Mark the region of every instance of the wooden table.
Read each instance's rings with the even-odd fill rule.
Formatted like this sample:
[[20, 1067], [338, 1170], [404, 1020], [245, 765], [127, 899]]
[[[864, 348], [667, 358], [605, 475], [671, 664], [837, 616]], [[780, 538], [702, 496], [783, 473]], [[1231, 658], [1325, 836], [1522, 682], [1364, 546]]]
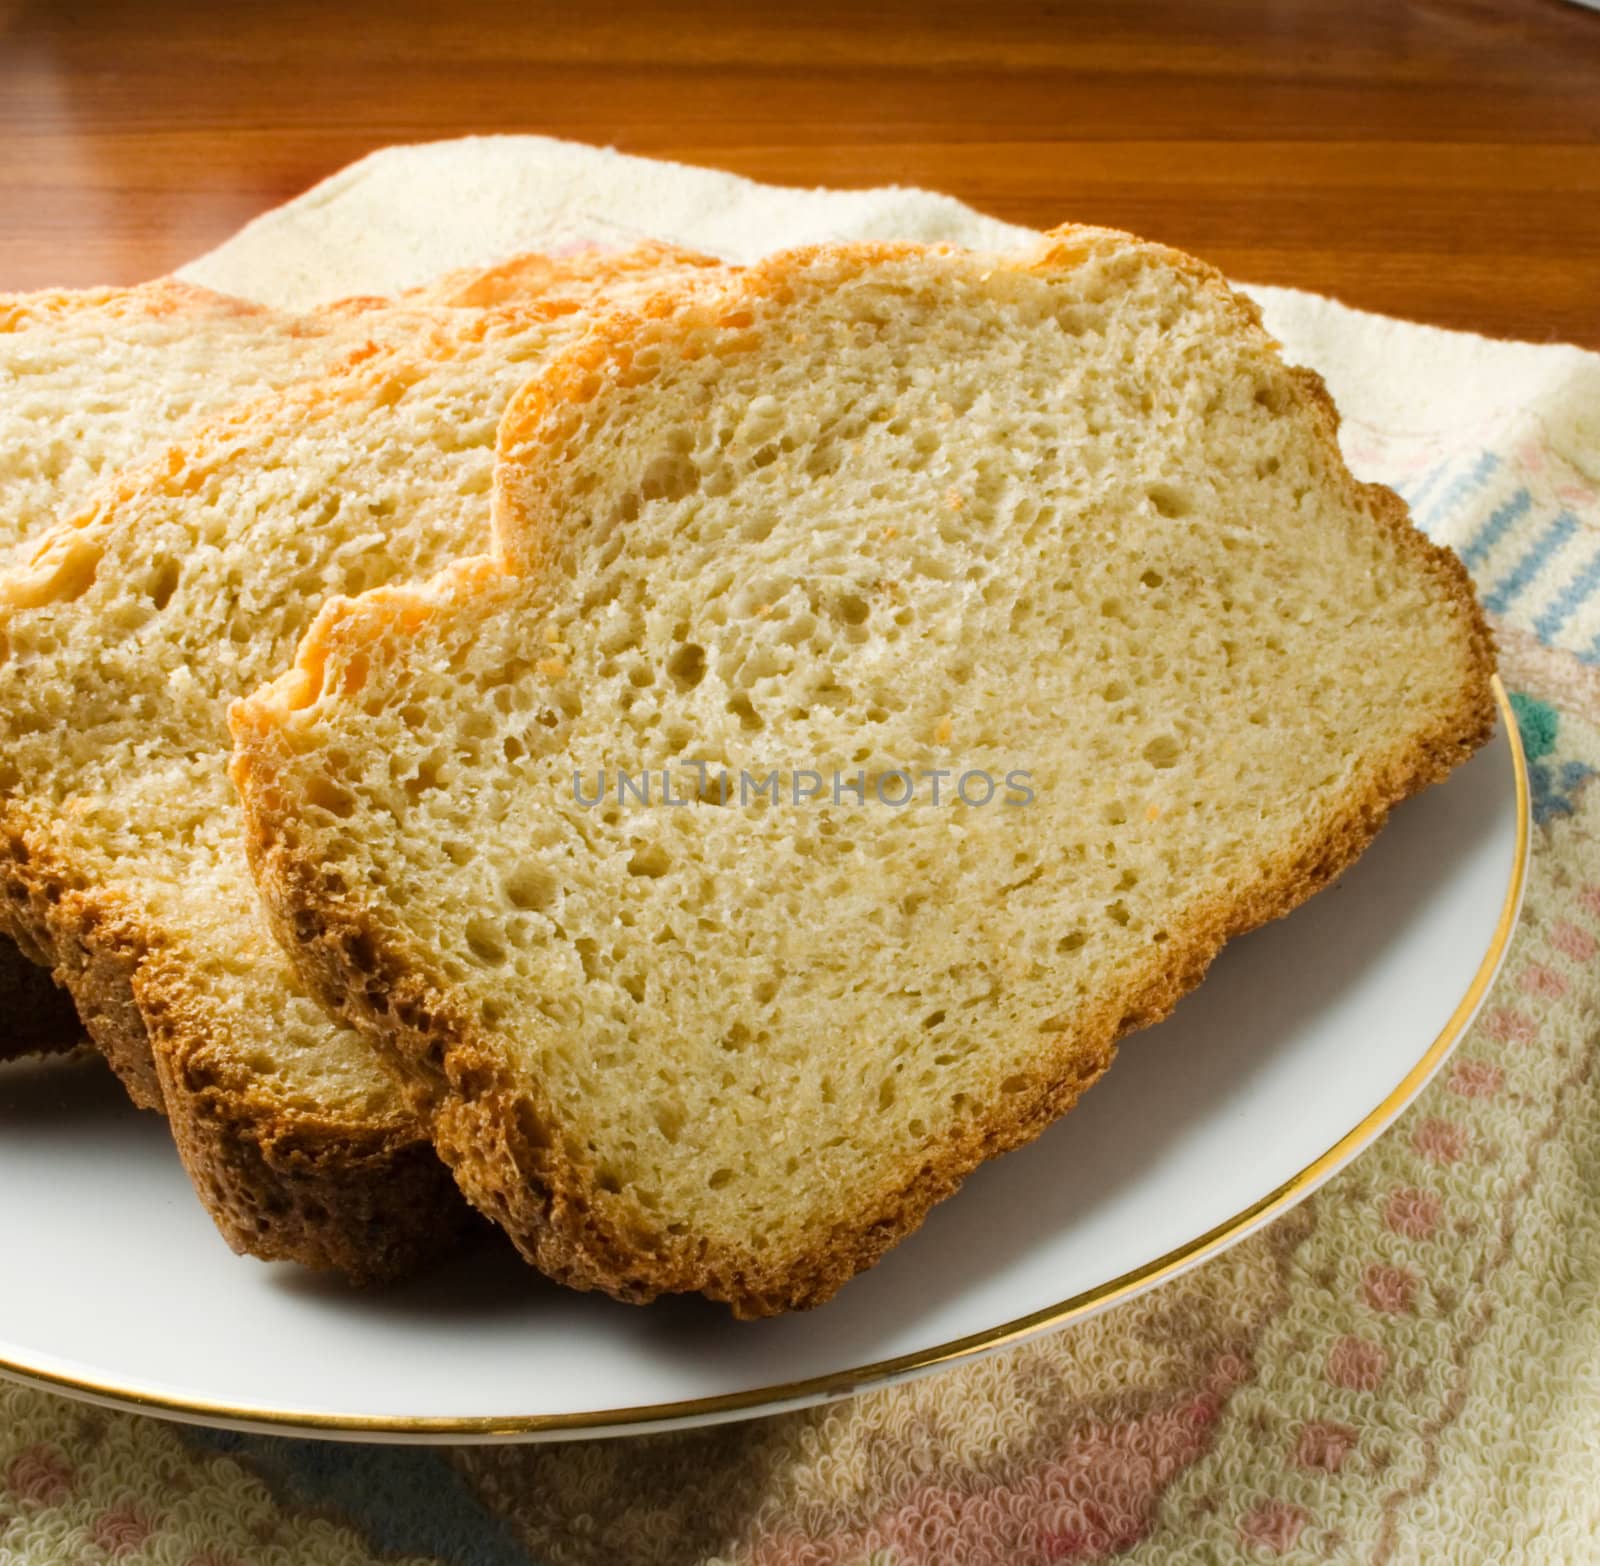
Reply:
[[860, 185], [898, 181], [940, 187], [1004, 218], [1042, 226], [1068, 217], [1127, 227], [1202, 253], [1238, 278], [1310, 287], [1374, 309], [1500, 334], [1600, 344], [1600, 14], [1557, 0], [1101, 0], [1080, 4], [850, 2], [765, 8], [740, 0], [694, 5], [385, 0], [381, 3], [0, 3], [0, 288], [137, 280], [169, 269], [363, 152], [385, 144], [494, 130], [543, 132], [723, 167], [776, 182]]

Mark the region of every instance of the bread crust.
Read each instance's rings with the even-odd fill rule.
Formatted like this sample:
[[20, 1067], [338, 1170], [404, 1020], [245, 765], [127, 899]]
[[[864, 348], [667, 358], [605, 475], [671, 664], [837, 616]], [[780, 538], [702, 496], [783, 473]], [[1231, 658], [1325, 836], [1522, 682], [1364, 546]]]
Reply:
[[[359, 1119], [291, 1101], [236, 1073], [219, 1072], [207, 1048], [222, 1026], [166, 930], [131, 891], [101, 882], [67, 853], [47, 816], [24, 796], [0, 791], [0, 928], [54, 970], [74, 995], [92, 1041], [112, 1065], [136, 1105], [165, 1112], [186, 1171], [225, 1239], [238, 1252], [342, 1272], [355, 1282], [381, 1282], [412, 1272], [482, 1229], [417, 1123], [405, 1117]], [[49, 601], [61, 575], [97, 561], [97, 535], [143, 488], [191, 482], [228, 457], [240, 435], [287, 404], [310, 414], [350, 396], [410, 357], [354, 342], [340, 369], [213, 415], [182, 442], [105, 481], [94, 503], [44, 531], [23, 564], [0, 576], [0, 653], [6, 612]], [[712, 259], [654, 244], [642, 255], [583, 256], [570, 263], [526, 255], [484, 272], [453, 273], [448, 288], [469, 291], [476, 276], [493, 276], [499, 311], [463, 310], [450, 318], [439, 300], [409, 305], [419, 350], [442, 355], [511, 319], [555, 319], [580, 310], [582, 290], [668, 266], [715, 267]], [[270, 310], [165, 281], [138, 289], [31, 295], [0, 304], [0, 327], [85, 305], [143, 315], [213, 308], [270, 316]], [[330, 306], [313, 319], [360, 313], [389, 302], [356, 299]]]
[[[226, 1241], [237, 1252], [343, 1272], [357, 1283], [380, 1282], [402, 1276], [456, 1247], [473, 1226], [449, 1175], [414, 1125], [404, 1121], [362, 1122], [295, 1110], [267, 1093], [220, 1082], [193, 1057], [212, 1031], [205, 1006], [186, 980], [184, 963], [162, 948], [162, 934], [113, 888], [82, 886], [39, 840], [8, 821], [0, 870], [9, 922], [45, 952], [76, 1001], [88, 1038], [110, 1063], [136, 1106], [165, 1113], [186, 1172]], [[16, 919], [19, 905], [31, 911], [25, 922]]]
[[[1356, 483], [1338, 453], [1336, 412], [1318, 376], [1295, 370], [1291, 385], [1312, 416], [1333, 475], [1439, 589], [1459, 617], [1466, 666], [1454, 706], [1402, 751], [1371, 759], [1364, 786], [1335, 802], [1299, 848], [1269, 860], [1238, 900], [1195, 906], [1118, 995], [1075, 1015], [1073, 1032], [1042, 1034], [1026, 1088], [930, 1147], [920, 1167], [859, 1196], [853, 1210], [803, 1254], [774, 1263], [702, 1240], [654, 1235], [646, 1246], [620, 1228], [589, 1170], [566, 1155], [558, 1119], [536, 1082], [511, 1078], [490, 1031], [460, 1002], [408, 934], [295, 849], [296, 803], [286, 780], [293, 762], [282, 722], [291, 710], [315, 699], [331, 647], [362, 648], [488, 590], [507, 572], [535, 572], [552, 514], [507, 516], [512, 499], [497, 469], [496, 542], [502, 558], [466, 562], [421, 588], [393, 588], [328, 605], [307, 634], [291, 672], [233, 709], [234, 778], [244, 801], [248, 852], [275, 929], [322, 1002], [370, 1035], [408, 1077], [415, 1105], [468, 1198], [506, 1230], [525, 1257], [558, 1281], [640, 1303], [667, 1292], [699, 1292], [728, 1303], [740, 1318], [817, 1305], [909, 1233], [984, 1160], [1027, 1143], [1068, 1110], [1109, 1065], [1122, 1036], [1167, 1017], [1229, 939], [1289, 912], [1344, 870], [1369, 845], [1395, 804], [1445, 776], [1492, 734], [1493, 643], [1463, 566], [1412, 526], [1402, 500], [1386, 488]], [[553, 440], [546, 434], [563, 404], [586, 401], [611, 380], [632, 384], [650, 374], [634, 356], [644, 320], [619, 312], [521, 393], [502, 419], [500, 453], [517, 460]], [[645, 315], [723, 334], [716, 351], [734, 353], [749, 321], [740, 306], [764, 298], [783, 299], [819, 267], [835, 275], [930, 251], [909, 245], [826, 246], [780, 256], [751, 268], [710, 304], [666, 294]], [[1256, 309], [1204, 263], [1113, 231], [1068, 227], [1052, 232], [1033, 255], [1003, 264], [1049, 272], [1133, 245], [1192, 275], [1226, 302], [1242, 329], [1270, 346]]]
[[0, 332], [13, 332], [93, 312], [114, 320], [153, 319], [213, 315], [238, 318], [267, 317], [273, 313], [267, 307], [169, 277], [128, 288], [96, 287], [81, 289], [55, 289], [0, 296]]
[[237, 1253], [289, 1259], [316, 1269], [336, 1270], [358, 1284], [403, 1278], [457, 1247], [479, 1227], [434, 1151], [407, 1117], [357, 1119], [285, 1101], [218, 1068], [205, 1055], [214, 1024], [207, 1002], [193, 985], [187, 963], [176, 953], [151, 951], [133, 974], [133, 988], [177, 1147], [187, 1172], [223, 1236]]
[[631, 279], [648, 280], [650, 274], [668, 268], [702, 268], [710, 273], [724, 265], [716, 260], [660, 241], [646, 241], [622, 250], [587, 249], [559, 257], [531, 251], [486, 268], [469, 267], [449, 272], [424, 287], [407, 291], [402, 297], [419, 303], [457, 307], [492, 308], [509, 303], [525, 303], [542, 294], [590, 290]]

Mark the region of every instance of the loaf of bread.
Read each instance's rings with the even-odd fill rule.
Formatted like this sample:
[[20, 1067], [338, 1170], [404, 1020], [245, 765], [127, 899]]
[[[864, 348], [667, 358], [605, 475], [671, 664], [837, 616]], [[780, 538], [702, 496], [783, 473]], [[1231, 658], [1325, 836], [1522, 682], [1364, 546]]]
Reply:
[[69, 983], [87, 1027], [139, 1101], [163, 1106], [197, 1191], [236, 1248], [376, 1278], [404, 1271], [454, 1236], [465, 1208], [367, 1044], [319, 1012], [260, 923], [227, 774], [226, 703], [283, 666], [323, 597], [434, 571], [457, 553], [486, 545], [494, 433], [502, 406], [546, 356], [586, 332], [590, 307], [638, 298], [656, 284], [715, 268], [700, 259], [652, 246], [640, 255], [543, 269], [531, 305], [433, 311], [419, 334], [326, 376], [223, 412], [150, 461], [111, 477], [79, 512], [47, 531], [0, 583], [0, 903], [16, 931]]
[[394, 585], [325, 607], [286, 675], [234, 708], [235, 764], [254, 866], [277, 932], [322, 1001], [361, 1026], [408, 1076], [435, 1143], [469, 1197], [555, 1279], [629, 1300], [699, 1290], [748, 1317], [819, 1303], [906, 1234], [982, 1160], [1033, 1139], [1107, 1069], [1119, 1037], [1166, 1015], [1230, 937], [1288, 911], [1352, 861], [1398, 801], [1461, 762], [1492, 730], [1492, 648], [1460, 563], [1416, 532], [1393, 493], [1355, 482], [1339, 457], [1334, 410], [1317, 378], [1283, 365], [1254, 308], [1200, 262], [1122, 234], [1065, 228], [1025, 255], [846, 245], [770, 258], [713, 298], [685, 296], [642, 319], [619, 316], [518, 395], [499, 429], [494, 551], [419, 585]]

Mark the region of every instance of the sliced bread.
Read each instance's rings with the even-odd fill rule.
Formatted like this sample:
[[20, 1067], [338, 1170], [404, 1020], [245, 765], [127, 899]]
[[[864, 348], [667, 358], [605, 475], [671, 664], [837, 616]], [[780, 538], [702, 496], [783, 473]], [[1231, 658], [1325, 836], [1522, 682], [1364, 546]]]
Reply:
[[[154, 442], [177, 436], [194, 418], [254, 393], [326, 371], [364, 341], [373, 323], [358, 303], [310, 317], [291, 316], [170, 280], [127, 289], [103, 288], [0, 296], [0, 564], [65, 508], [78, 504], [104, 474], [128, 463]], [[69, 1000], [0, 936], [0, 991], [7, 1019], [0, 1026], [0, 1057], [77, 1047], [83, 1036]], [[452, 293], [469, 285], [466, 278], [453, 280]]]
[[141, 1102], [161, 1104], [200, 1196], [235, 1247], [374, 1277], [403, 1271], [442, 1242], [464, 1208], [368, 1045], [318, 1011], [259, 922], [227, 776], [226, 703], [283, 665], [323, 596], [431, 571], [487, 539], [494, 432], [503, 404], [547, 355], [584, 335], [591, 307], [641, 298], [656, 283], [705, 272], [714, 264], [659, 248], [599, 266], [587, 260], [525, 307], [435, 312], [420, 335], [323, 378], [225, 411], [150, 461], [111, 478], [81, 511], [49, 530], [0, 581], [0, 878], [11, 926], [68, 982], [91, 1034]]
[[324, 608], [284, 677], [234, 708], [235, 760], [253, 863], [280, 937], [322, 1000], [363, 1027], [409, 1075], [437, 1147], [470, 1198], [552, 1277], [628, 1300], [699, 1290], [748, 1317], [819, 1303], [908, 1232], [980, 1162], [1035, 1137], [1107, 1069], [1118, 1038], [1165, 1015], [1230, 937], [1291, 909], [1359, 854], [1397, 801], [1448, 772], [1491, 732], [1491, 646], [1461, 565], [1414, 530], [1393, 493], [1355, 482], [1339, 458], [1334, 410], [1315, 376], [1284, 366], [1252, 307], [1202, 263], [1122, 234], [1067, 228], [1021, 256], [851, 245], [781, 256], [750, 269], [716, 299], [685, 298], [650, 319], [617, 319], [518, 396], [500, 426], [493, 555]]
[[[253, 395], [322, 374], [372, 344], [401, 342], [433, 318], [421, 308], [530, 300], [543, 292], [582, 286], [572, 267], [531, 254], [490, 267], [455, 272], [409, 295], [405, 312], [376, 301], [349, 300], [314, 314], [288, 314], [169, 279], [131, 288], [95, 288], [0, 296], [0, 563], [14, 559], [22, 545], [62, 513], [79, 506], [104, 476], [140, 458], [150, 447], [178, 439], [202, 417]], [[0, 1058], [77, 1048], [84, 1036], [69, 998], [0, 935]]]

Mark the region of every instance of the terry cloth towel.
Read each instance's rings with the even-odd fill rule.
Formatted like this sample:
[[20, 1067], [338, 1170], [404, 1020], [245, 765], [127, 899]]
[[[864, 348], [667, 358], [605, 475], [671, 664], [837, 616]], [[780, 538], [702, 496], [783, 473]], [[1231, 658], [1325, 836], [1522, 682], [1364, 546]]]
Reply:
[[[465, 1566], [716, 1561], [764, 1566], [1022, 1566], [1057, 1561], [1590, 1563], [1600, 1559], [1600, 1093], [1595, 1022], [1600, 998], [1600, 500], [1600, 357], [1563, 347], [1497, 343], [1370, 316], [1298, 292], [1253, 289], [1289, 356], [1321, 370], [1344, 414], [1343, 442], [1357, 472], [1398, 487], [1424, 529], [1462, 552], [1494, 621], [1529, 760], [1536, 824], [1526, 912], [1495, 994], [1450, 1063], [1412, 1111], [1336, 1180], [1276, 1225], [1173, 1284], [1065, 1332], [904, 1387], [797, 1414], [698, 1432], [544, 1447], [421, 1450], [323, 1444], [190, 1430], [0, 1384], [0, 1560], [21, 1565], [431, 1562]], [[185, 269], [191, 279], [286, 305], [398, 287], [516, 251], [662, 237], [741, 260], [796, 242], [844, 237], [944, 239], [994, 246], [1020, 234], [944, 197], [915, 191], [799, 192], [536, 138], [492, 138], [392, 149], [359, 162]]]

